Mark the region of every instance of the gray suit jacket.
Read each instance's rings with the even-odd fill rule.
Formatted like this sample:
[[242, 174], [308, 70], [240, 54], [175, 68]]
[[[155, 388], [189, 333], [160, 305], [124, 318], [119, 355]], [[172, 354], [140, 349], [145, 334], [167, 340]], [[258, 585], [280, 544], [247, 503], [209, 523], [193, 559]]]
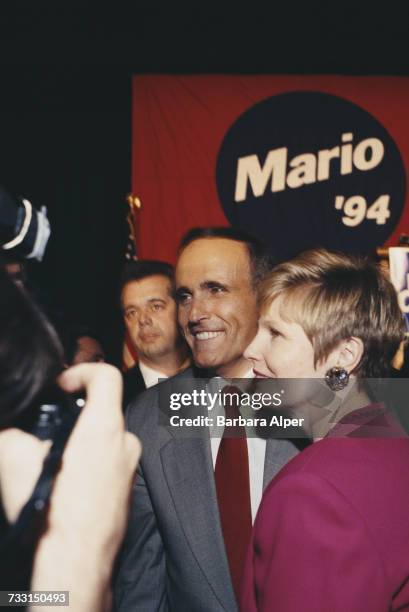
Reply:
[[[159, 426], [159, 384], [142, 394], [127, 409], [127, 428], [137, 434], [142, 441], [143, 453], [134, 488], [129, 526], [120, 558], [114, 587], [114, 609], [121, 612], [147, 612], [171, 610], [175, 612], [207, 612], [236, 611], [237, 607], [231, 582], [221, 529], [216, 494], [209, 433], [204, 427], [198, 437], [176, 435], [175, 428]], [[267, 440], [263, 482], [265, 487], [275, 475], [298, 451], [292, 441]], [[195, 373], [190, 369], [172, 379], [193, 378]]]

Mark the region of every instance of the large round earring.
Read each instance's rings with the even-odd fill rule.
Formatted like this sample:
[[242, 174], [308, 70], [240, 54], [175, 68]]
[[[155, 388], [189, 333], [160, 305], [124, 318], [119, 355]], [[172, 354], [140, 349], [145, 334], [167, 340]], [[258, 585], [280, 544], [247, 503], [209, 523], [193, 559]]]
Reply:
[[343, 389], [348, 385], [349, 379], [349, 374], [344, 368], [337, 366], [331, 368], [326, 372], [325, 377], [325, 381], [329, 388], [333, 391], [339, 391]]

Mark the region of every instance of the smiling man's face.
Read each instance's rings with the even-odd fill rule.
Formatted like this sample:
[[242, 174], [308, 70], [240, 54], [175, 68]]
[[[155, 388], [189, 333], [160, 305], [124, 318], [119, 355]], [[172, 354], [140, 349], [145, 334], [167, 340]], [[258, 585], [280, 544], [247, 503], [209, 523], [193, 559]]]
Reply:
[[257, 326], [257, 308], [255, 291], [252, 286], [249, 256], [246, 244], [237, 241], [223, 238], [201, 238], [189, 244], [181, 253], [176, 268], [176, 289], [179, 323], [186, 340], [191, 348], [196, 366], [213, 369], [223, 377], [244, 377], [250, 366], [243, 356], [244, 350], [256, 334]]

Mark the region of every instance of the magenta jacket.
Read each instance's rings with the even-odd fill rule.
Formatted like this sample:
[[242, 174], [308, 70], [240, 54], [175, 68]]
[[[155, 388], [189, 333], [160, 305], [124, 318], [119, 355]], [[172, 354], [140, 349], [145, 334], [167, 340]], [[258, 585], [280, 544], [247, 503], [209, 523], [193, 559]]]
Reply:
[[246, 612], [381, 612], [409, 610], [409, 440], [402, 431], [393, 424], [379, 405], [357, 411], [350, 416], [350, 420], [339, 425], [324, 439], [315, 443], [288, 463], [266, 489], [254, 526], [243, 585], [241, 609]]

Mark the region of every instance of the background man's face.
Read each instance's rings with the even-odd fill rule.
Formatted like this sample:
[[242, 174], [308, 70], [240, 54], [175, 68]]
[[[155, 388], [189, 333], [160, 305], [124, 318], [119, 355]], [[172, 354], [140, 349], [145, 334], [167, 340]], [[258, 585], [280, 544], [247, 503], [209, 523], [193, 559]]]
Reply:
[[23, 263], [15, 261], [16, 262], [8, 262], [4, 264], [5, 269], [15, 282], [21, 286], [23, 286], [25, 281], [25, 274], [24, 267]]
[[145, 357], [150, 360], [162, 357], [174, 351], [179, 339], [177, 325], [176, 305], [171, 293], [172, 289], [170, 280], [164, 276], [156, 275], [127, 283], [122, 291], [121, 299], [125, 323], [129, 336], [133, 343], [139, 357]]
[[194, 361], [199, 367], [215, 369], [219, 375], [233, 377], [243, 376], [248, 368], [243, 356], [244, 350], [254, 337], [257, 329], [257, 313], [256, 296], [252, 287], [250, 265], [247, 249], [243, 243], [223, 238], [205, 238], [194, 241], [183, 250], [179, 258], [176, 270], [176, 282], [179, 323], [186, 339], [192, 350]]
[[81, 363], [86, 363], [105, 362], [105, 354], [103, 349], [98, 341], [94, 338], [90, 336], [84, 336], [78, 337], [77, 342], [77, 349], [72, 362], [73, 365]]

